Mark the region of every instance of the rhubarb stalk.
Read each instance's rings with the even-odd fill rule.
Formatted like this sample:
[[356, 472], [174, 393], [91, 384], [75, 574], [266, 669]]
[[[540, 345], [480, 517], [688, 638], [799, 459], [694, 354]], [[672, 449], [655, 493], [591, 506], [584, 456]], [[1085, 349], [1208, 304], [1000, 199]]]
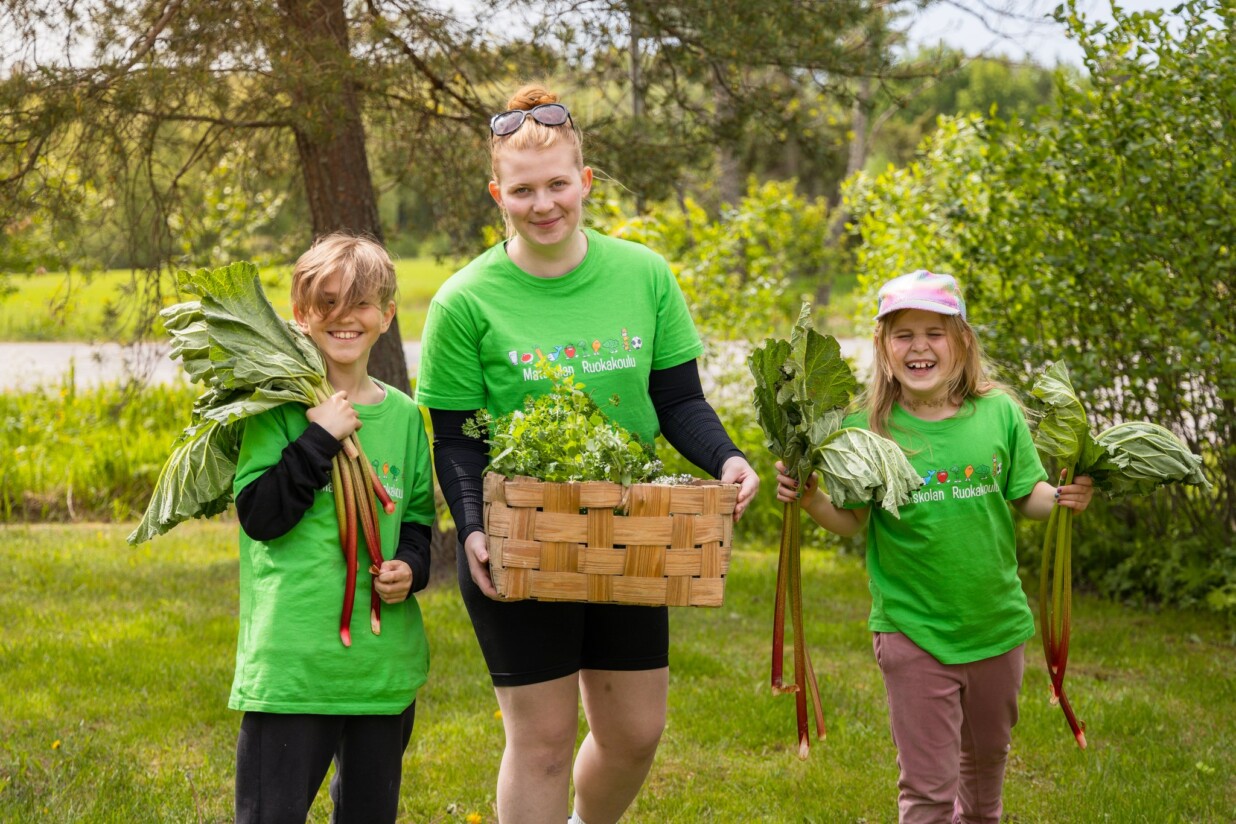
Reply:
[[783, 508], [783, 519], [775, 594], [773, 638], [771, 669], [771, 688], [775, 694], [793, 693], [796, 686], [785, 686], [783, 680], [784, 634], [785, 612], [789, 566], [788, 558], [793, 538], [793, 523], [797, 522], [798, 503], [786, 502]]
[[[818, 684], [806, 645], [803, 615], [800, 542], [801, 532], [799, 507], [796, 502], [786, 502], [783, 509], [782, 541], [778, 569], [774, 613], [774, 630], [771, 681], [774, 694], [795, 694], [799, 746], [798, 754], [801, 759], [808, 758], [810, 747], [810, 729], [807, 700], [810, 696], [816, 723], [816, 737], [822, 741], [826, 734]], [[794, 684], [786, 685], [783, 680], [784, 627], [787, 598], [793, 627], [794, 671]]]
[[[1050, 678], [1050, 700], [1052, 704], [1059, 704], [1080, 748], [1086, 749], [1085, 725], [1078, 720], [1065, 693], [1064, 684], [1069, 649], [1071, 625], [1071, 555], [1073, 511], [1056, 503], [1053, 507], [1048, 522], [1044, 540], [1040, 582], [1039, 606], [1045, 656]], [[1074, 471], [1071, 466], [1062, 471], [1061, 484], [1072, 483]]]
[[345, 647], [350, 647], [351, 643], [350, 627], [354, 601], [357, 572], [357, 517], [355, 496], [346, 491], [351, 483], [351, 468], [347, 461], [342, 461], [339, 466], [344, 493], [346, 530], [343, 548], [346, 562], [346, 571], [343, 608], [340, 623], [340, 637]]
[[362, 527], [370, 561], [369, 569], [371, 576], [370, 593], [371, 597], [370, 612], [371, 630], [375, 635], [380, 634], [380, 598], [376, 590], [376, 577], [383, 561], [374, 497], [366, 468], [358, 463], [352, 469], [352, 477], [353, 489], [357, 504], [360, 523]]

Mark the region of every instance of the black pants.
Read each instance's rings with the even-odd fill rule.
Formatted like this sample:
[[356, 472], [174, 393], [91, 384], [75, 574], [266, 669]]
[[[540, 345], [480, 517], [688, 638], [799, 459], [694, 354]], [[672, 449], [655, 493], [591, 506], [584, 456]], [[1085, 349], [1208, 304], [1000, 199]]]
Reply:
[[237, 824], [303, 824], [333, 758], [337, 767], [329, 792], [334, 805], [331, 821], [337, 824], [377, 824], [396, 821], [402, 768], [402, 756], [410, 740], [415, 714], [415, 701], [399, 716], [342, 716], [245, 712], [238, 737], [235, 810]]

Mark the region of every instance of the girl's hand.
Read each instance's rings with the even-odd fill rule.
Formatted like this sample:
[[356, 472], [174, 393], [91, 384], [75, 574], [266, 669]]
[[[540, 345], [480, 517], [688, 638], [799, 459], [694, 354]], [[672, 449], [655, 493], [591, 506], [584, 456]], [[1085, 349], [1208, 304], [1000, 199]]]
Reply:
[[318, 405], [307, 409], [306, 416], [309, 421], [320, 425], [339, 441], [345, 440], [362, 426], [357, 414], [345, 391], [338, 391]]
[[814, 498], [818, 485], [818, 478], [816, 474], [812, 473], [800, 494], [799, 485], [795, 479], [785, 473], [785, 466], [781, 461], [777, 461], [775, 465], [778, 472], [778, 480], [777, 499], [788, 504], [797, 500], [804, 508]]
[[[1058, 486], [1055, 491], [1055, 499], [1061, 506], [1073, 509], [1077, 513], [1084, 511], [1089, 505], [1093, 496], [1093, 480], [1090, 476], [1080, 475], [1074, 478], [1072, 484]], [[1064, 476], [1062, 472], [1062, 481]]]
[[778, 471], [778, 483], [777, 498], [784, 503], [792, 503], [797, 501], [802, 511], [827, 530], [844, 537], [850, 537], [861, 531], [866, 524], [869, 514], [869, 508], [840, 509], [834, 506], [826, 494], [818, 492], [819, 477], [813, 472], [805, 484], [800, 487], [796, 480], [785, 473], [785, 465], [779, 461], [775, 464]]
[[738, 521], [745, 510], [757, 493], [760, 483], [759, 476], [746, 460], [737, 455], [728, 459], [723, 466], [720, 480], [726, 483], [735, 483], [739, 485], [733, 516], [734, 521]]
[[413, 579], [413, 574], [409, 565], [403, 561], [393, 560], [386, 560], [377, 571], [370, 570], [374, 575], [376, 590], [384, 603], [399, 603], [406, 600], [411, 590]]
[[492, 599], [498, 600], [499, 596], [491, 578], [488, 565], [489, 555], [487, 548], [487, 538], [483, 531], [478, 530], [468, 535], [464, 542], [465, 555], [467, 560], [471, 577], [483, 594]]

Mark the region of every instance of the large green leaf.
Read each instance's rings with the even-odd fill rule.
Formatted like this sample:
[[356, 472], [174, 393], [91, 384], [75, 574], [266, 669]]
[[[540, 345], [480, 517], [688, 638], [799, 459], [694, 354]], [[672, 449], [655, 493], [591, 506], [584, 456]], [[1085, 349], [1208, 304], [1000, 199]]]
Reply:
[[836, 431], [818, 452], [821, 479], [834, 505], [840, 507], [850, 503], [867, 503], [875, 501], [895, 517], [899, 517], [899, 507], [910, 501], [911, 493], [924, 483], [897, 444], [868, 430], [851, 427]]
[[812, 405], [822, 411], [847, 406], [859, 386], [849, 366], [841, 355], [840, 345], [834, 337], [821, 335], [812, 328], [808, 328], [801, 337], [800, 345], [795, 351], [795, 364], [802, 379], [795, 382], [799, 403]]
[[[819, 334], [810, 324], [810, 306], [804, 304], [789, 340], [769, 339], [752, 353], [748, 362], [755, 380], [754, 403], [770, 449], [784, 464], [787, 474], [804, 484], [813, 472], [820, 471], [822, 484], [838, 506], [851, 501], [877, 501], [894, 514], [921, 483], [896, 444], [873, 433], [842, 438], [825, 450], [833, 435], [841, 429], [845, 411], [859, 386], [834, 337]], [[851, 447], [860, 451], [849, 455]]]
[[1067, 368], [1062, 361], [1057, 361], [1045, 370], [1034, 383], [1032, 394], [1046, 405], [1046, 413], [1038, 425], [1034, 437], [1035, 444], [1042, 456], [1059, 467], [1073, 467], [1077, 474], [1090, 474], [1103, 463], [1106, 454], [1101, 446], [1096, 445], [1090, 433], [1086, 413], [1073, 388]]
[[208, 382], [212, 365], [209, 358], [209, 343], [206, 325], [199, 300], [178, 304], [168, 307], [159, 313], [172, 340], [169, 356], [172, 360], [180, 360], [187, 374], [192, 382]]
[[277, 314], [263, 293], [257, 267], [247, 262], [239, 262], [212, 270], [201, 269], [181, 281], [201, 297], [201, 311], [207, 325], [211, 359], [215, 369], [214, 382], [229, 386], [255, 386], [273, 377], [304, 377], [316, 383], [322, 379], [324, 369], [320, 356], [308, 341]]
[[226, 403], [218, 403], [200, 412], [202, 419], [227, 424], [256, 415], [289, 402], [303, 403], [303, 395], [296, 389], [279, 389], [275, 387], [259, 387], [240, 398]]
[[1059, 466], [1074, 466], [1076, 474], [1091, 475], [1097, 488], [1114, 497], [1129, 495], [1144, 495], [1163, 485], [1178, 483], [1209, 487], [1209, 482], [1203, 475], [1201, 458], [1191, 453], [1180, 439], [1164, 427], [1149, 422], [1129, 422], [1116, 425], [1093, 437], [1086, 426], [1086, 414], [1072, 387], [1068, 371], [1063, 362], [1055, 362], [1037, 379], [1032, 392], [1047, 405], [1047, 411], [1035, 434], [1035, 443], [1044, 457], [1055, 460]]
[[789, 377], [786, 367], [791, 353], [791, 343], [769, 338], [749, 355], [748, 362], [755, 383], [753, 402], [770, 451], [780, 457], [784, 455], [786, 448], [786, 432], [788, 425], [785, 411], [778, 399], [779, 388]]
[[1115, 469], [1106, 475], [1103, 484], [1112, 495], [1146, 494], [1161, 486], [1172, 483], [1180, 483], [1210, 488], [1210, 483], [1203, 473], [1201, 457], [1191, 453], [1178, 437], [1164, 427], [1149, 422], [1130, 422], [1116, 425], [1099, 434], [1094, 440], [1107, 450]]
[[185, 431], [178, 440], [160, 473], [154, 492], [141, 521], [127, 539], [130, 544], [138, 544], [166, 532], [179, 523], [190, 518], [209, 517], [224, 511], [232, 499], [232, 485], [236, 469], [235, 458], [239, 449], [240, 428], [234, 425], [222, 425], [214, 421], [206, 421]]

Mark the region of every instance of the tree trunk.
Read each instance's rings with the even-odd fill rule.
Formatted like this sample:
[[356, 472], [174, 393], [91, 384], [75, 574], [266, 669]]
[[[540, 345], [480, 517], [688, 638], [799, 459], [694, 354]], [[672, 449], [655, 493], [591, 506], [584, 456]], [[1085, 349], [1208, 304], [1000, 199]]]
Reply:
[[[326, 71], [327, 66], [345, 63], [349, 58], [349, 41], [343, 0], [280, 0], [280, 6], [286, 15], [289, 59], [299, 63], [299, 72], [289, 79], [289, 90], [298, 119], [295, 134], [314, 237], [337, 230], [366, 233], [383, 242], [376, 195], [368, 166], [365, 130], [354, 82], [344, 73]], [[369, 374], [404, 392], [411, 391], [397, 316], [386, 333], [381, 336], [369, 359]], [[322, 81], [333, 74], [344, 78], [332, 84]]]
[[[630, 39], [630, 65], [629, 74], [632, 97], [632, 120], [634, 129], [638, 131], [642, 130], [642, 122], [644, 114], [644, 94], [642, 86], [641, 69], [642, 58], [641, 47], [642, 31], [634, 9], [629, 9]], [[635, 196], [635, 208], [636, 214], [641, 216], [645, 214], [645, 199], [642, 191], [636, 191]]]
[[724, 88], [719, 80], [714, 79], [713, 95], [719, 136], [716, 150], [717, 174], [715, 184], [717, 196], [720, 203], [737, 206], [743, 196], [744, 186], [741, 165], [736, 146], [738, 136], [730, 134], [734, 115], [733, 104], [729, 91]]

